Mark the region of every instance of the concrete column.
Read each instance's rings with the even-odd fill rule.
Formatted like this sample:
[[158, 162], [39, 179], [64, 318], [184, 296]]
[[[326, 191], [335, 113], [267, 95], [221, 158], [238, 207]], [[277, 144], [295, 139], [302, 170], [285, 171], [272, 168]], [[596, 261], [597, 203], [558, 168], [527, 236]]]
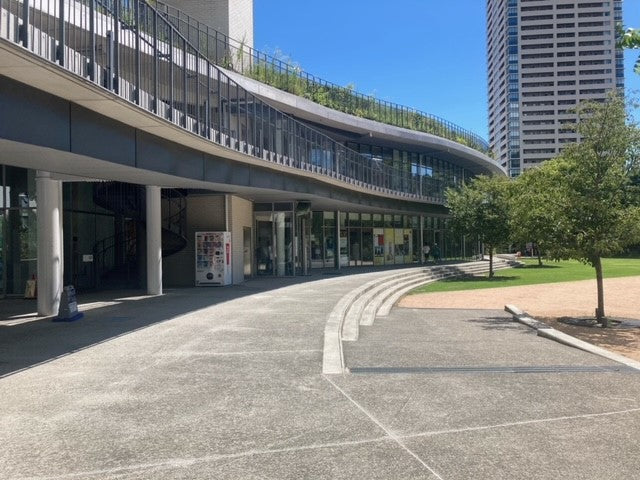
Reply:
[[54, 315], [58, 313], [63, 287], [63, 235], [62, 206], [62, 182], [51, 178], [51, 173], [43, 171], [36, 172], [37, 224], [37, 268], [38, 282], [37, 307], [39, 315]]
[[277, 271], [277, 276], [284, 276], [286, 273], [286, 259], [285, 230], [285, 212], [277, 212], [274, 214], [276, 226], [276, 249]]
[[162, 237], [161, 226], [162, 222], [161, 217], [161, 187], [151, 186], [146, 186], [146, 219], [147, 259], [147, 293], [151, 295], [160, 295], [163, 293], [162, 284]]

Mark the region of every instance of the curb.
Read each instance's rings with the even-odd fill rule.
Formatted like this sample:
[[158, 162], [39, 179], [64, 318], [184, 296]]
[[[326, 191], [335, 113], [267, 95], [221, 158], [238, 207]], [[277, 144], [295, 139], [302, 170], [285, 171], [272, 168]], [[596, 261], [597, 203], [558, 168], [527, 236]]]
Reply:
[[617, 362], [640, 371], [640, 362], [628, 358], [624, 356], [594, 345], [559, 331], [533, 318], [525, 312], [513, 305], [505, 305], [505, 311], [513, 315], [515, 321], [517, 321], [536, 330], [538, 336], [556, 341], [562, 344], [576, 348]]

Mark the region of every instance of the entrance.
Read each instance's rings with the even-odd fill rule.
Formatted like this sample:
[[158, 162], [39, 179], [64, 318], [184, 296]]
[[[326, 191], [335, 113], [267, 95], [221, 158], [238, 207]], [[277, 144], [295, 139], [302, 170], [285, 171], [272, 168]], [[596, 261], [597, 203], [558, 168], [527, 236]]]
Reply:
[[374, 265], [373, 250], [373, 229], [369, 228], [362, 228], [362, 245], [361, 251], [362, 259], [362, 265]]
[[362, 265], [362, 248], [361, 229], [357, 228], [351, 228], [349, 231], [349, 266], [357, 266]]
[[274, 256], [273, 249], [273, 229], [272, 214], [256, 214], [256, 249], [255, 253], [256, 261], [256, 275], [274, 275], [274, 264], [273, 260]]
[[311, 218], [310, 212], [297, 215], [296, 230], [296, 248], [294, 253], [296, 270], [296, 275], [307, 275], [310, 273], [311, 263]]
[[255, 212], [256, 230], [256, 275], [294, 276], [294, 258], [293, 211], [284, 212]]

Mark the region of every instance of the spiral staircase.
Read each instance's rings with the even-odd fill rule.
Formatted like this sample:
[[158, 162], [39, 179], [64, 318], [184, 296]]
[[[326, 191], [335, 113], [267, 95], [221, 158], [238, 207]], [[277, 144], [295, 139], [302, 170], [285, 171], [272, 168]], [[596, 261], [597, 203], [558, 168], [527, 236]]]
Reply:
[[[98, 288], [140, 288], [141, 277], [140, 270], [143, 266], [144, 252], [146, 238], [146, 219], [145, 188], [140, 185], [116, 182], [100, 182], [94, 184], [93, 200], [95, 204], [113, 213], [114, 217], [114, 234], [96, 242], [93, 247], [94, 263], [94, 285]], [[186, 194], [178, 189], [163, 189], [161, 194], [162, 212], [162, 252], [165, 257], [181, 251], [187, 245], [186, 230]]]

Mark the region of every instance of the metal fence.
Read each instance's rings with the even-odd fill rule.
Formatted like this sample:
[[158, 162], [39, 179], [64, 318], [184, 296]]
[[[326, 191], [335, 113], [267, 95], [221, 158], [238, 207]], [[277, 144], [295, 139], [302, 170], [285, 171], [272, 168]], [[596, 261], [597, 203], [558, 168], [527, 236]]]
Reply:
[[410, 167], [400, 168], [363, 156], [274, 108], [240, 87], [210, 60], [209, 47], [193, 43], [169, 19], [144, 0], [0, 0], [0, 38], [16, 43], [50, 61], [189, 131], [223, 146], [256, 158], [335, 179], [369, 190], [395, 196], [415, 198], [443, 204], [442, 188], [434, 192], [433, 183], [412, 173]]
[[251, 48], [241, 41], [235, 40], [205, 24], [199, 22], [178, 9], [157, 0], [157, 9], [195, 46], [212, 61], [221, 67], [235, 71], [280, 89], [309, 99], [330, 108], [369, 119], [392, 125], [428, 133], [455, 141], [485, 153], [489, 153], [489, 146], [486, 140], [475, 134], [435, 115], [357, 92], [353, 87], [340, 86], [322, 79], [303, 70], [298, 66], [287, 61]]

